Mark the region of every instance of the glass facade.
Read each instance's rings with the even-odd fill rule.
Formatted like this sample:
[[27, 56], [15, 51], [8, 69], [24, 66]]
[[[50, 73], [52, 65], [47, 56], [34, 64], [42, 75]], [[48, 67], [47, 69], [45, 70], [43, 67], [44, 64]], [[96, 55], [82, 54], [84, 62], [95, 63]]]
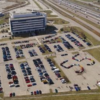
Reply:
[[34, 18], [28, 19], [30, 18], [22, 19], [14, 20], [10, 20], [11, 27], [11, 31], [13, 34], [19, 32], [25, 32], [39, 30], [44, 30], [46, 25], [46, 24], [45, 20], [46, 22], [45, 17], [40, 17], [42, 18]]

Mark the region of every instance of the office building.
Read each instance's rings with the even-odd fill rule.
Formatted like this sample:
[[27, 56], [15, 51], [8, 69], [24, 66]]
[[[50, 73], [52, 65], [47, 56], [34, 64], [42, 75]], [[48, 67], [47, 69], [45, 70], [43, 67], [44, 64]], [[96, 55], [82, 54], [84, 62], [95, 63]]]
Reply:
[[29, 13], [13, 13], [10, 15], [10, 19], [9, 20], [11, 32], [13, 35], [22, 34], [23, 33], [24, 34], [25, 33], [32, 32], [35, 31], [33, 32], [41, 30], [45, 30], [46, 25], [47, 21], [46, 18], [46, 14], [45, 13], [37, 12], [31, 12]]

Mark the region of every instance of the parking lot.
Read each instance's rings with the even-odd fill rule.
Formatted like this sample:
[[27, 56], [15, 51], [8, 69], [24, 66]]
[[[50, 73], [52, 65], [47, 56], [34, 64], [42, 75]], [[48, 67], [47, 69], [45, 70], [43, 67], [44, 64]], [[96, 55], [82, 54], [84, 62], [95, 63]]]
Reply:
[[[57, 88], [58, 92], [75, 91], [79, 91], [76, 89], [84, 90], [88, 90], [87, 86], [88, 87], [92, 89], [96, 89], [97, 88], [96, 83], [97, 85], [97, 81], [100, 81], [99, 78], [100, 73], [99, 70], [100, 69], [98, 61], [90, 55], [87, 53], [80, 50], [84, 48], [81, 48], [80, 49], [81, 43], [85, 49], [87, 46], [88, 48], [87, 42], [85, 42], [77, 36], [76, 35], [67, 33], [68, 34], [63, 34], [59, 36], [52, 36], [54, 37], [44, 38], [42, 41], [43, 36], [38, 38], [39, 39], [41, 43], [48, 40], [49, 42], [45, 42], [44, 44], [40, 45], [39, 46], [38, 41], [35, 40], [21, 41], [10, 42], [4, 45], [0, 45], [0, 73], [1, 82], [2, 84], [0, 89], [3, 88], [4, 96], [9, 96], [16, 95], [16, 96], [37, 94], [41, 93], [43, 94], [50, 93], [51, 89], [53, 93]], [[74, 50], [78, 50], [78, 52], [74, 54], [73, 55]], [[12, 57], [10, 59], [9, 55], [10, 56]], [[53, 40], [50, 39], [54, 39], [54, 42]], [[42, 51], [44, 50], [45, 52]], [[24, 57], [21, 56], [23, 55]]]

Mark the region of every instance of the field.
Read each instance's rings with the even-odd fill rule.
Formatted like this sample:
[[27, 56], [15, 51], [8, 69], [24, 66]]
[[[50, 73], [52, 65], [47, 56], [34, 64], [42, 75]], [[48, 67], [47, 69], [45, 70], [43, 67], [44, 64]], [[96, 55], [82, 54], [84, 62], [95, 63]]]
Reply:
[[8, 23], [9, 21], [9, 15], [5, 14], [7, 15], [5, 15], [2, 17], [0, 17], [0, 24]]
[[96, 59], [100, 62], [100, 48], [95, 48], [97, 49], [86, 50], [86, 52], [88, 52], [90, 54]]
[[42, 11], [45, 12], [47, 15], [47, 17], [57, 17], [57, 15], [53, 15], [51, 10], [44, 10], [46, 11]]
[[70, 23], [60, 18], [48, 18], [48, 21], [52, 21], [54, 25], [55, 24], [59, 24], [57, 25], [66, 24]]
[[100, 94], [96, 94], [92, 95], [76, 95], [72, 96], [74, 95], [68, 96], [59, 96], [57, 97], [58, 96], [52, 97], [47, 97], [41, 98], [29, 99], [26, 100], [100, 100]]

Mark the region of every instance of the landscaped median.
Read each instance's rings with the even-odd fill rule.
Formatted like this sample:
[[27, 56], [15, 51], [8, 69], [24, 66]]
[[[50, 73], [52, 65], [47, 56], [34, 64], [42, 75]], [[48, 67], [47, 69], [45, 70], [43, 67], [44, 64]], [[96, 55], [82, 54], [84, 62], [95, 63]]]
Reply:
[[53, 21], [54, 23], [52, 24], [59, 24], [57, 25], [66, 24], [70, 23], [60, 18], [47, 18], [48, 21]]
[[52, 11], [50, 10], [44, 10], [46, 11], [41, 11], [47, 14], [47, 17], [59, 17], [56, 15], [52, 14]]
[[38, 2], [34, 0], [33, 0], [37, 6], [41, 9], [42, 9], [42, 8]]

